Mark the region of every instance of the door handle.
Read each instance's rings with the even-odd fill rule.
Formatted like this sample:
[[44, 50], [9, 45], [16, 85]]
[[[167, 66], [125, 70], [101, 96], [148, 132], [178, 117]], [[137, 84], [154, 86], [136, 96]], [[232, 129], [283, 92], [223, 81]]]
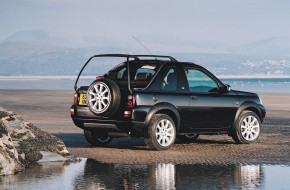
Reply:
[[191, 96], [192, 101], [193, 100], [197, 100], [197, 96]]
[[155, 102], [159, 99], [155, 96], [153, 96], [152, 100]]

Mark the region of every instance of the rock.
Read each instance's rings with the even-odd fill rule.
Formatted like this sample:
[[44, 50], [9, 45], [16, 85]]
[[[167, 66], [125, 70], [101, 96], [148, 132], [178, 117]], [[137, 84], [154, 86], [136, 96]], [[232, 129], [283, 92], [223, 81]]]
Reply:
[[39, 162], [61, 161], [65, 161], [78, 160], [76, 159], [72, 159], [72, 157], [67, 150], [63, 141], [38, 128], [33, 124], [29, 122], [23, 121], [25, 120], [14, 113], [6, 111], [4, 108], [0, 107], [0, 175], [4, 175], [13, 174], [23, 170], [26, 165]]
[[0, 111], [7, 111], [2, 107], [0, 106]]
[[42, 159], [41, 159], [37, 161], [38, 163], [45, 162], [53, 162], [66, 161], [67, 159], [60, 155], [56, 153], [45, 151], [40, 151], [40, 152], [42, 155]]
[[9, 134], [4, 125], [2, 121], [0, 121], [0, 175], [5, 175], [12, 174], [16, 173], [20, 171], [24, 168], [24, 166], [20, 161], [18, 158], [18, 153], [13, 143]]

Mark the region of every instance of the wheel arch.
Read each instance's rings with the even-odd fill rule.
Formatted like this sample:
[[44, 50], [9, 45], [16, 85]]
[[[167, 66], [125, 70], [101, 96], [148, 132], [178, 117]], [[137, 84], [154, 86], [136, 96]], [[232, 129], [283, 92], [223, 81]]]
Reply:
[[145, 126], [149, 126], [151, 120], [155, 113], [156, 114], [165, 114], [169, 116], [173, 119], [174, 122], [176, 127], [176, 131], [179, 131], [180, 127], [180, 117], [179, 112], [178, 112], [176, 107], [173, 105], [169, 103], [162, 102], [162, 103], [155, 104], [149, 111], [145, 119]]
[[240, 115], [241, 115], [242, 112], [246, 110], [251, 111], [257, 114], [261, 121], [263, 119], [262, 117], [262, 113], [259, 107], [256, 102], [251, 101], [247, 101], [243, 103], [242, 103], [238, 109], [236, 113], [234, 121], [234, 126], [238, 120]]

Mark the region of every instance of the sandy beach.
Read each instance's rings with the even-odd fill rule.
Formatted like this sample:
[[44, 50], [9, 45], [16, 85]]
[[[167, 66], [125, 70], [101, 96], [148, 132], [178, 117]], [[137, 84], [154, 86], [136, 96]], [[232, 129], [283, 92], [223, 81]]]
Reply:
[[267, 163], [290, 164], [290, 94], [260, 94], [267, 109], [267, 115], [263, 125], [263, 131], [259, 139], [256, 143], [249, 145], [241, 145], [235, 144], [231, 138], [226, 135], [214, 136], [202, 135], [196, 143], [186, 144], [176, 143], [173, 148], [167, 151], [158, 152], [148, 150], [144, 143], [142, 138], [136, 139], [132, 138], [119, 138], [113, 140], [109, 147], [103, 148], [93, 148], [86, 142], [80, 129], [75, 127], [70, 117], [69, 109], [72, 103], [74, 92], [61, 90], [0, 90], [0, 105], [6, 109], [20, 114], [24, 119], [32, 122], [42, 129], [63, 139], [70, 152], [80, 157], [92, 158], [102, 162], [131, 164], [136, 163], [140, 164], [145, 163], [157, 163], [161, 162], [168, 163]]

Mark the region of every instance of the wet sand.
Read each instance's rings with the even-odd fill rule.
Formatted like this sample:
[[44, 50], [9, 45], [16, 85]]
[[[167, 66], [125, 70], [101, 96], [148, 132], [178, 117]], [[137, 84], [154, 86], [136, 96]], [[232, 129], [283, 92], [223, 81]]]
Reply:
[[196, 143], [184, 144], [177, 142], [171, 150], [159, 152], [148, 150], [144, 143], [142, 138], [119, 138], [113, 140], [109, 147], [103, 148], [92, 148], [85, 140], [81, 130], [75, 127], [70, 117], [69, 109], [72, 103], [74, 91], [48, 90], [0, 90], [0, 106], [19, 114], [25, 119], [32, 122], [42, 129], [63, 139], [70, 152], [80, 157], [92, 158], [102, 162], [111, 163], [137, 164], [160, 163], [179, 163], [183, 164], [188, 163], [251, 163], [290, 164], [290, 94], [260, 94], [267, 109], [267, 115], [263, 125], [263, 130], [259, 139], [256, 143], [248, 145], [241, 145], [235, 144], [231, 138], [226, 135], [218, 135], [212, 136], [202, 135]]

